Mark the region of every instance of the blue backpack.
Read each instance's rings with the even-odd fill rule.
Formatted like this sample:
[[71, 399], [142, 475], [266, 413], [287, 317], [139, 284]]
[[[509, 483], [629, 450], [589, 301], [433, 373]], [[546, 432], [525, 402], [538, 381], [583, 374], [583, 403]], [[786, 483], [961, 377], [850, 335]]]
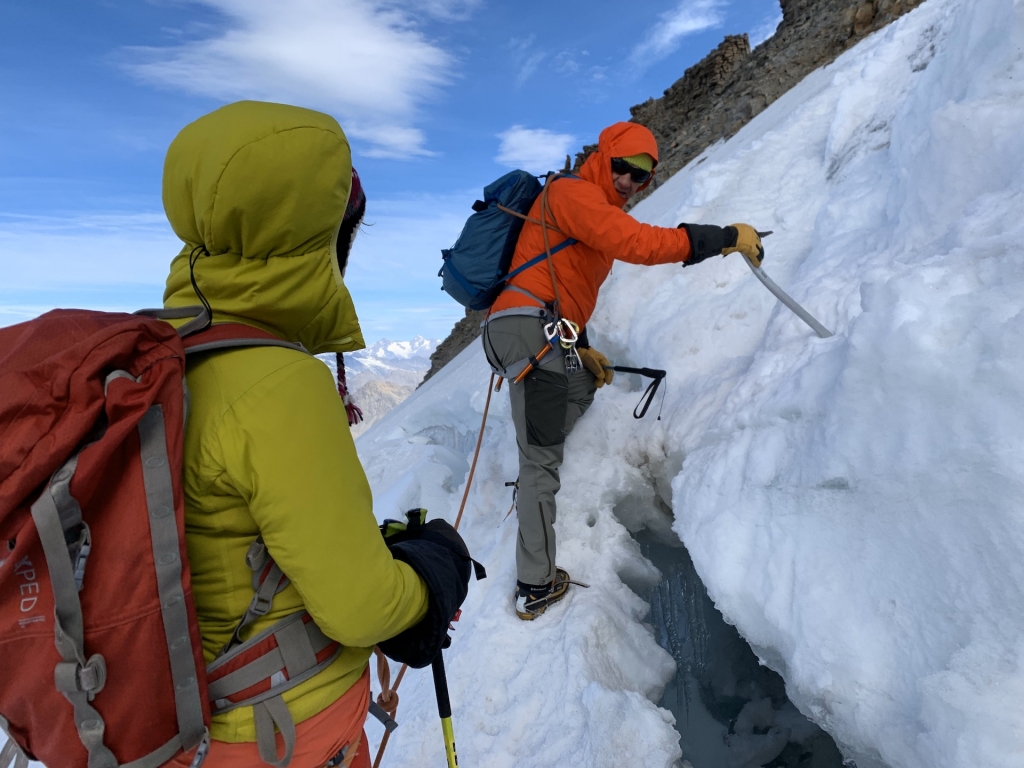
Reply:
[[[541, 253], [512, 272], [508, 273], [524, 219], [501, 210], [499, 205], [525, 217], [543, 188], [536, 176], [518, 169], [503, 176], [484, 188], [484, 199], [473, 203], [473, 211], [455, 244], [449, 249], [442, 249], [443, 266], [437, 275], [443, 279], [442, 289], [462, 305], [474, 310], [487, 309], [494, 302], [507, 280], [545, 259], [548, 252]], [[550, 249], [552, 254], [577, 242], [571, 238]]]

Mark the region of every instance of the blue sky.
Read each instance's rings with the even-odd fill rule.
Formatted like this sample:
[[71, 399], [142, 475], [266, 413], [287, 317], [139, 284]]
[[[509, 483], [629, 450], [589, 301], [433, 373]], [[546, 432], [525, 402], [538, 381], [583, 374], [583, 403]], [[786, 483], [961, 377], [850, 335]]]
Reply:
[[58, 305], [118, 310], [159, 305], [168, 264], [180, 246], [163, 217], [159, 179], [166, 148], [181, 126], [223, 104], [243, 97], [284, 101], [334, 114], [348, 133], [368, 198], [367, 226], [357, 238], [347, 278], [369, 343], [380, 338], [443, 337], [464, 310], [439, 290], [440, 249], [452, 244], [482, 186], [513, 167], [539, 172], [561, 166], [564, 156], [595, 140], [602, 126], [629, 117], [628, 107], [660, 94], [727, 35], [748, 32], [754, 44], [768, 37], [782, 18], [778, 0], [652, 0], [631, 4], [601, 0], [559, 2], [478, 0], [67, 0], [3, 0], [0, 10], [4, 41], [0, 54], [0, 325], [19, 322]]

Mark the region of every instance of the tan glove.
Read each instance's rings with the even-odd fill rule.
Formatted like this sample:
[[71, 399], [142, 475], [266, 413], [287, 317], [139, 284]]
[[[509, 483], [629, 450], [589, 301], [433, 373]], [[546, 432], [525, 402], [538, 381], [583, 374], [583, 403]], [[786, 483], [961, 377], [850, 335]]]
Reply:
[[737, 240], [735, 246], [722, 248], [723, 256], [739, 250], [755, 267], [760, 267], [764, 257], [764, 249], [760, 237], [754, 228], [746, 224], [739, 223], [730, 225], [737, 230]]
[[614, 375], [610, 362], [606, 356], [600, 352], [592, 348], [578, 348], [577, 352], [584, 366], [595, 376], [596, 384], [598, 388], [611, 383]]

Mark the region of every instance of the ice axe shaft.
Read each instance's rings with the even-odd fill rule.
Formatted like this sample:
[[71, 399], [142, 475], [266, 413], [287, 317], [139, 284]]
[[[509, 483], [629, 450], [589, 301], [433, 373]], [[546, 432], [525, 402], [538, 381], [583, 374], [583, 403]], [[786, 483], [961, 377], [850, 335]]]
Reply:
[[[744, 260], [761, 283], [786, 306], [816, 332], [820, 338], [831, 338], [834, 334], [828, 330], [768, 277], [760, 267], [755, 267], [749, 259], [744, 258]], [[766, 237], [773, 232], [758, 232], [759, 237]]]

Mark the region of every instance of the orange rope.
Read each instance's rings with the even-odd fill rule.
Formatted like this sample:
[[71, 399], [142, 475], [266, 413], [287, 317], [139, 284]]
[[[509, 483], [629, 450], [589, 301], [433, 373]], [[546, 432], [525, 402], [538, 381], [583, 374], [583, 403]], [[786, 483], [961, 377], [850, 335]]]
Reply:
[[[377, 699], [378, 705], [387, 712], [391, 718], [395, 719], [399, 700], [397, 690], [409, 665], [402, 664], [393, 686], [390, 685], [390, 667], [387, 659], [379, 647], [374, 647], [377, 663], [377, 674], [382, 690]], [[476, 468], [481, 447], [493, 389], [495, 374], [492, 372], [488, 386], [484, 411], [473, 458], [464, 493], [454, 527], [457, 531], [465, 509]], [[378, 768], [391, 734], [385, 731], [372, 768]]]
[[482, 421], [477, 440], [474, 455], [460, 507], [454, 526], [455, 530], [458, 530], [465, 508], [472, 483], [483, 438], [492, 392], [495, 375], [492, 371], [487, 390], [487, 396], [483, 413]]

